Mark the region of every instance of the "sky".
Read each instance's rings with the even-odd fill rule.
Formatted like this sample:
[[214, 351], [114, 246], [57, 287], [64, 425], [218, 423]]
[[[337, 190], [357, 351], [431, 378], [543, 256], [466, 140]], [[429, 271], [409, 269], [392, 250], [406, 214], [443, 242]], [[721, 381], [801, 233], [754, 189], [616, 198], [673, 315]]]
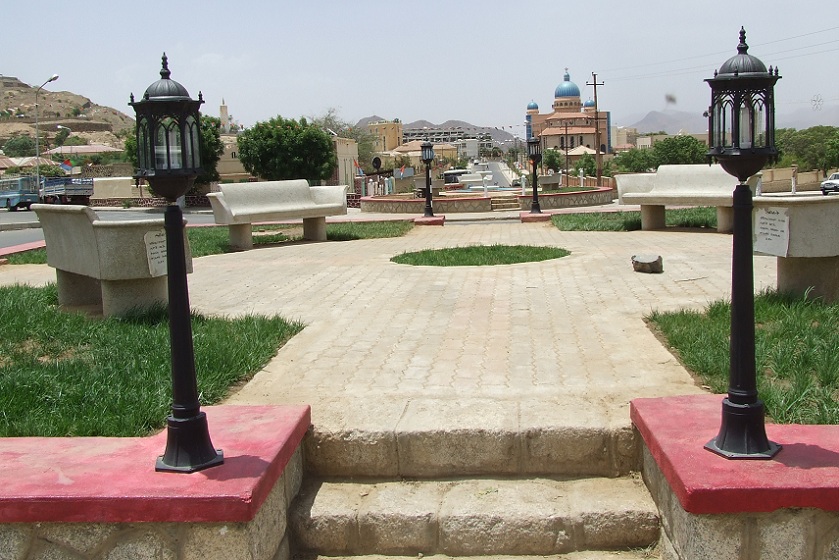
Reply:
[[133, 116], [128, 95], [140, 96], [159, 76], [161, 54], [167, 52], [172, 78], [185, 86], [194, 99], [201, 90], [206, 102], [201, 112], [216, 116], [223, 98], [233, 118], [247, 127], [278, 115], [288, 118], [319, 116], [333, 108], [341, 119], [353, 123], [371, 114], [408, 123], [422, 118], [437, 124], [451, 119], [500, 128], [521, 136], [527, 103], [535, 100], [543, 113], [550, 110], [555, 88], [562, 82], [566, 67], [585, 100], [593, 97], [593, 73], [597, 73], [598, 106], [612, 113], [612, 124], [628, 126], [650, 111], [676, 110], [701, 114], [710, 104], [710, 88], [704, 81], [736, 51], [740, 27], [745, 26], [750, 54], [779, 69], [782, 78], [775, 87], [777, 115], [803, 110], [822, 111], [839, 107], [839, 3], [835, 0], [773, 0], [705, 3], [652, 0], [569, 2], [542, 0], [427, 0], [423, 2], [344, 0], [147, 1], [135, 3], [112, 0], [64, 2], [45, 0], [37, 2], [16, 1], [4, 7], [0, 46], [0, 73], [37, 87], [55, 73], [61, 78], [45, 87], [48, 91], [70, 91]]

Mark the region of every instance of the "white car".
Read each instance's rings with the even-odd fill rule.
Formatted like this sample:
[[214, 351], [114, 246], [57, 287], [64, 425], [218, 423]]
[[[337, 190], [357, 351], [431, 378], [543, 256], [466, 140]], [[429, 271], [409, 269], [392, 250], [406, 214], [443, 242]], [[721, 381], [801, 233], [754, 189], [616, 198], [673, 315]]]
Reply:
[[830, 175], [826, 180], [821, 183], [821, 190], [824, 196], [831, 192], [839, 192], [839, 172]]

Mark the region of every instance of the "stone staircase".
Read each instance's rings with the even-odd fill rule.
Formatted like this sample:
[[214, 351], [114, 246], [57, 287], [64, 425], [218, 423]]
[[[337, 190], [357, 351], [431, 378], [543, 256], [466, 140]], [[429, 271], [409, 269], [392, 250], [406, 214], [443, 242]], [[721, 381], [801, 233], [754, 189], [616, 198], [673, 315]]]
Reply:
[[[660, 534], [657, 509], [638, 474], [637, 442], [626, 420], [625, 425], [590, 425], [591, 414], [569, 415], [564, 425], [517, 427], [517, 433], [489, 433], [493, 430], [446, 428], [443, 424], [391, 434], [349, 429], [328, 432], [315, 426], [306, 439], [306, 479], [289, 515], [292, 554], [297, 559], [387, 557], [553, 556], [570, 560], [640, 559], [651, 558]], [[395, 445], [394, 460], [383, 460]]]
[[517, 197], [513, 195], [501, 195], [491, 197], [491, 207], [492, 211], [503, 211], [518, 210], [521, 208]]

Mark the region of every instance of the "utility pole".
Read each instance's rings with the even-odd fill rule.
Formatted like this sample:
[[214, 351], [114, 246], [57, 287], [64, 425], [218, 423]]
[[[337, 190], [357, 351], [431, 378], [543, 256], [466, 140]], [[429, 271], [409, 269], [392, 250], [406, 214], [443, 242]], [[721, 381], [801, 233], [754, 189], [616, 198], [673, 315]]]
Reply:
[[596, 153], [596, 185], [601, 187], [602, 171], [603, 167], [602, 162], [601, 139], [599, 123], [599, 114], [597, 94], [597, 85], [601, 86], [605, 85], [603, 82], [597, 83], [597, 74], [592, 71], [592, 76], [593, 78], [591, 83], [586, 82], [586, 85], [593, 86], [594, 92], [595, 131]]

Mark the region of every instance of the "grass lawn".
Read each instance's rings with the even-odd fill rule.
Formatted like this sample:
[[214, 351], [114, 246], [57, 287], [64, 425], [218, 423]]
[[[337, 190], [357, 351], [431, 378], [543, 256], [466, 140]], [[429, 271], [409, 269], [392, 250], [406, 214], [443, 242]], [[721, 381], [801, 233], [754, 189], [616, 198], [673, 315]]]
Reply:
[[[164, 308], [127, 319], [91, 319], [81, 314], [58, 312], [55, 285], [42, 288], [17, 286], [0, 288], [0, 437], [19, 436], [141, 436], [163, 427], [171, 405], [170, 353], [168, 319]], [[280, 317], [209, 318], [194, 314], [192, 319], [198, 388], [202, 405], [213, 404], [224, 398], [232, 387], [247, 380], [267, 363], [284, 343], [303, 328], [302, 323], [286, 321]]]
[[571, 253], [564, 249], [551, 247], [515, 246], [497, 245], [459, 247], [399, 254], [390, 260], [395, 263], [419, 266], [485, 266], [535, 262], [564, 257]]
[[[839, 316], [839, 302], [829, 305], [816, 300], [789, 297], [768, 291], [755, 298], [756, 345], [756, 367], [759, 396], [766, 406], [767, 414], [777, 423], [839, 424]], [[692, 371], [701, 383], [716, 393], [726, 393], [728, 386], [729, 361], [730, 303], [721, 301], [710, 304], [704, 312], [685, 311], [651, 314], [648, 319], [688, 369]]]
[[[638, 211], [622, 212], [585, 213], [571, 214], [556, 214], [551, 217], [552, 224], [561, 230], [566, 231], [632, 231], [641, 229], [641, 217]], [[667, 227], [697, 228], [708, 228], [716, 230], [717, 226], [716, 209], [709, 207], [690, 208], [669, 210], [665, 213]]]

